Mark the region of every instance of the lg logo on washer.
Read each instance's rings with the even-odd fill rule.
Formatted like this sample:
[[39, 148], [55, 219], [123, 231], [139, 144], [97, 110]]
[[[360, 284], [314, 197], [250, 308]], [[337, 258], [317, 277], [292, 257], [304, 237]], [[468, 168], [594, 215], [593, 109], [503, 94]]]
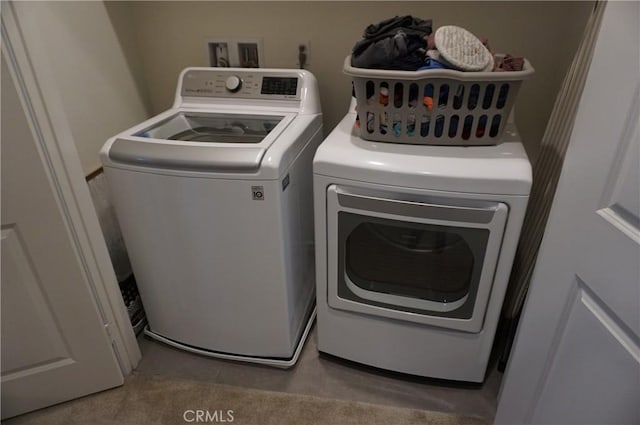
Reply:
[[261, 201], [264, 200], [264, 186], [253, 186], [251, 187], [252, 193], [252, 199]]

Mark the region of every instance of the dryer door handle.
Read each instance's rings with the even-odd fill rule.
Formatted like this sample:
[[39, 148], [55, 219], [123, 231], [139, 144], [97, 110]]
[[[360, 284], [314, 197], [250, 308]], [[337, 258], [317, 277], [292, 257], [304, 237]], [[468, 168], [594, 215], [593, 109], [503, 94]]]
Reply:
[[490, 223], [493, 219], [496, 213], [502, 204], [498, 203], [493, 203], [489, 204], [485, 207], [477, 207], [435, 204], [411, 201], [387, 199], [351, 193], [338, 189], [337, 194], [339, 204], [344, 207], [366, 211], [372, 211], [406, 217], [413, 217], [427, 219], [475, 223]]

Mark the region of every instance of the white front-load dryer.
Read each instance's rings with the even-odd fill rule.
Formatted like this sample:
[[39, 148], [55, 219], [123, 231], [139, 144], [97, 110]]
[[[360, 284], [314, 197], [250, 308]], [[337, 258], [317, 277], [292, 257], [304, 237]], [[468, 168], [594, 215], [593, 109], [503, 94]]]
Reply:
[[314, 157], [314, 185], [318, 346], [319, 351], [375, 367], [421, 376], [463, 381], [483, 382], [531, 186], [531, 167], [514, 125], [509, 123], [502, 144], [478, 147], [406, 145], [366, 141], [358, 137], [359, 130], [354, 126], [356, 114], [350, 111], [323, 143]]
[[295, 363], [312, 323], [315, 294], [313, 251], [312, 158], [322, 138], [322, 120], [316, 79], [304, 70], [209, 68], [188, 68], [180, 74], [174, 107], [110, 139], [100, 152], [111, 195], [149, 323], [147, 335], [180, 348], [205, 355], [287, 367]]

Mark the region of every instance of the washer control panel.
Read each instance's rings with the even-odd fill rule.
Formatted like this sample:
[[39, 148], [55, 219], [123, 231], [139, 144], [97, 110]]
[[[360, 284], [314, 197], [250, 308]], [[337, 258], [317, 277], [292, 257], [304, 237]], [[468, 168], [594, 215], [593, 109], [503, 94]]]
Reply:
[[217, 69], [190, 69], [183, 75], [180, 92], [182, 97], [212, 97], [235, 98], [264, 99], [300, 100], [301, 76], [294, 72], [265, 71], [261, 72], [240, 70], [236, 69], [229, 70]]

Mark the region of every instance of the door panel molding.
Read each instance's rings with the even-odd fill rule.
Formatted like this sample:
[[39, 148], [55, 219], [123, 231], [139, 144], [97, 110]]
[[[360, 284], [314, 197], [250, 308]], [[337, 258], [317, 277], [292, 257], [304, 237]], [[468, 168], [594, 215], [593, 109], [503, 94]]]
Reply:
[[55, 82], [50, 74], [47, 53], [37, 39], [38, 29], [21, 3], [4, 2], [2, 6], [1, 22], [2, 32], [2, 53], [6, 60], [12, 78], [17, 85], [18, 94], [36, 141], [37, 148], [60, 209], [64, 216], [68, 232], [92, 293], [95, 306], [99, 310], [105, 324], [111, 323], [109, 335], [123, 374], [128, 375], [140, 360], [141, 354], [122, 299], [106, 246], [82, 171], [79, 159]]
[[640, 339], [601, 301], [583, 282], [579, 280], [581, 294], [581, 301], [584, 305], [602, 325], [636, 361], [640, 364]]
[[[536, 392], [535, 401], [530, 407], [525, 423], [596, 423], [606, 423], [613, 413], [626, 415], [621, 423], [633, 423], [634, 410], [637, 405], [636, 396], [640, 390], [640, 369], [635, 368], [635, 373], [629, 373], [640, 361], [640, 348], [634, 335], [598, 297], [579, 276], [575, 276], [574, 288], [567, 300], [566, 316], [558, 330], [545, 367], [546, 374], [541, 378]], [[583, 392], [589, 393], [590, 397], [602, 401], [586, 406], [580, 403], [584, 398]], [[597, 361], [602, 367], [594, 370], [588, 361]], [[565, 407], [573, 404], [580, 404], [580, 412]], [[623, 364], [627, 368], [618, 368]], [[607, 343], [615, 339], [613, 344]], [[608, 389], [603, 393], [602, 388]]]
[[[52, 312], [51, 303], [45, 298], [41, 280], [30, 259], [25, 245], [22, 241], [16, 223], [9, 226], [2, 226], [2, 243], [0, 249], [3, 253], [2, 258], [2, 271], [5, 278], [11, 276], [21, 278], [15, 282], [4, 282], [2, 286], [2, 326], [3, 330], [2, 351], [2, 381], [6, 382], [30, 373], [26, 368], [31, 365], [39, 369], [55, 367], [54, 364], [67, 360], [73, 361], [70, 346], [60, 329], [60, 325]], [[19, 317], [20, 311], [13, 311], [26, 303], [31, 304], [38, 316], [27, 322], [14, 323], [13, 319]], [[16, 351], [16, 347], [20, 347], [21, 356], [17, 359], [9, 353]], [[33, 338], [23, 338], [26, 331]]]
[[640, 181], [640, 171], [638, 165], [638, 158], [640, 158], [640, 143], [636, 143], [640, 138], [638, 119], [640, 112], [640, 84], [635, 87], [632, 105], [626, 118], [620, 141], [613, 164], [604, 189], [601, 203], [602, 207], [596, 212], [628, 236], [638, 242], [640, 241], [640, 193], [638, 189], [638, 181]]

